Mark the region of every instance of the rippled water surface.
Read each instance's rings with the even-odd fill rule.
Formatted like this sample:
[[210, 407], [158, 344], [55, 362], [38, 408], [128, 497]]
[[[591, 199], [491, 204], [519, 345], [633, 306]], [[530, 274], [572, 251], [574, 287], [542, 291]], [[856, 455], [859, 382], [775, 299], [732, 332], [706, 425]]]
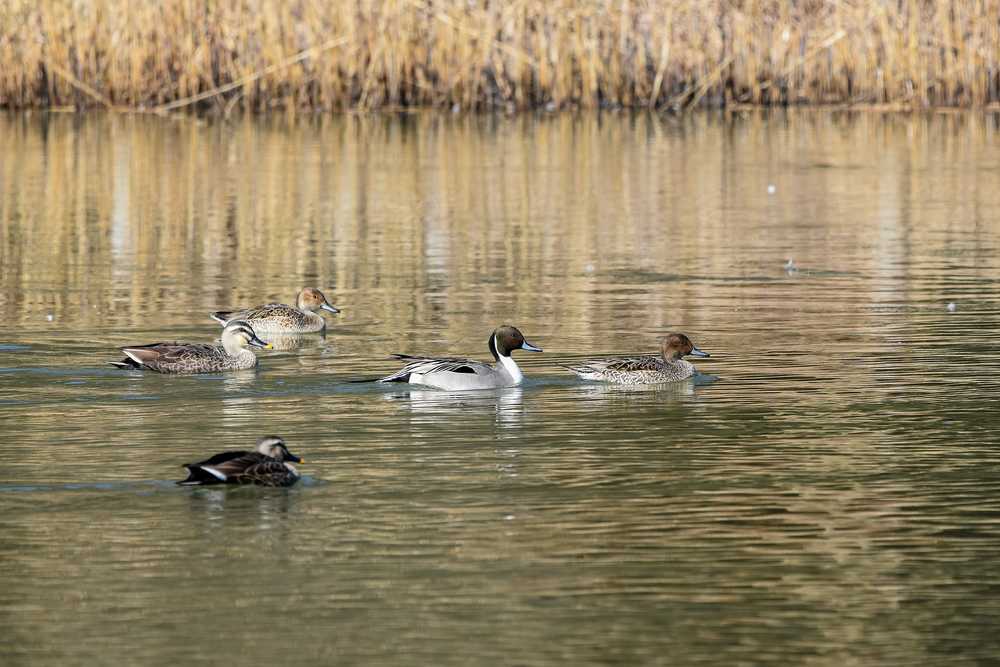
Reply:
[[[230, 123], [94, 115], [0, 116], [0, 660], [5, 664], [177, 664], [194, 660], [286, 664], [984, 664], [1000, 655], [1000, 379], [1000, 119], [984, 114], [887, 115], [798, 112], [678, 118], [627, 114], [494, 117], [427, 115], [249, 119]], [[106, 365], [123, 345], [165, 340], [214, 341], [213, 310], [292, 298], [303, 285], [318, 285], [343, 312], [329, 317], [329, 333], [288, 350], [262, 352], [258, 371], [184, 378], [120, 371]], [[544, 354], [515, 354], [528, 378], [522, 387], [464, 395], [349, 382], [393, 371], [392, 352], [488, 357], [487, 337], [501, 323], [516, 324]], [[177, 488], [182, 463], [252, 443], [267, 433], [280, 433], [305, 460], [303, 482], [288, 490]], [[707, 377], [644, 390], [581, 383], [558, 366], [588, 356], [651, 352], [666, 331], [684, 331], [712, 357], [695, 363]]]

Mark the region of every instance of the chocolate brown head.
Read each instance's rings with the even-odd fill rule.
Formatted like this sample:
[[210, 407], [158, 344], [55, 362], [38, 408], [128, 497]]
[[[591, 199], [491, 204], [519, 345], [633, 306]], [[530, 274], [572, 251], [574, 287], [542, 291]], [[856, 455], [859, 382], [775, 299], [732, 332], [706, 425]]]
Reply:
[[529, 344], [518, 329], [509, 325], [504, 325], [499, 327], [494, 331], [489, 340], [489, 344], [490, 350], [495, 359], [499, 360], [500, 356], [509, 357], [512, 351], [516, 349], [523, 349], [528, 351], [541, 352], [542, 349]]
[[307, 312], [314, 312], [320, 309], [326, 310], [333, 313], [339, 313], [340, 311], [329, 303], [321, 291], [312, 287], [306, 287], [301, 290], [298, 295], [296, 305], [298, 309]]
[[672, 333], [659, 339], [661, 344], [661, 353], [665, 361], [676, 361], [687, 355], [699, 357], [709, 357], [710, 355], [698, 349], [686, 335], [679, 333]]

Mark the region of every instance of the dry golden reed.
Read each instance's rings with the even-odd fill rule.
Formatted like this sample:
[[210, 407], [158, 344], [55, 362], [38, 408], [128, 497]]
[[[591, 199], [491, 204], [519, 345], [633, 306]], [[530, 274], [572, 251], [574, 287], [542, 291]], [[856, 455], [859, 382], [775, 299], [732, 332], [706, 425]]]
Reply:
[[884, 104], [902, 106], [980, 106], [1000, 102], [1000, 0], [192, 0], [5, 0], [0, 3], [0, 107], [112, 107], [140, 109], [195, 107], [215, 109], [364, 109], [423, 106], [475, 109], [495, 108], [635, 106], [671, 107], [746, 104]]

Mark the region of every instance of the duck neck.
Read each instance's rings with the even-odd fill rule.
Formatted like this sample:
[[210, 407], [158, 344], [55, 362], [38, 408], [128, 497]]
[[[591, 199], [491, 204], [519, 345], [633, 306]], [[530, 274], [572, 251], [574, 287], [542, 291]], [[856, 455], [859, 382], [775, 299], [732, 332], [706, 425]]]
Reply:
[[667, 365], [672, 365], [682, 361], [682, 357], [674, 352], [672, 351], [668, 353], [665, 349], [661, 354], [663, 362]]
[[523, 375], [520, 369], [509, 353], [502, 353], [498, 347], [495, 333], [489, 338], [489, 347], [490, 351], [500, 368], [509, 375], [514, 385], [520, 384], [523, 379]]
[[501, 358], [497, 346], [496, 337], [495, 333], [490, 336], [488, 342], [489, 350], [496, 361], [499, 362]]
[[520, 384], [523, 379], [523, 375], [519, 367], [511, 356], [499, 355], [497, 356], [498, 364], [511, 378], [514, 384]]
[[236, 366], [241, 369], [248, 369], [256, 367], [257, 363], [257, 358], [255, 353], [250, 349], [244, 348], [235, 355], [236, 362]]
[[687, 375], [693, 374], [694, 370], [694, 365], [682, 358], [678, 358], [676, 359], [671, 359], [666, 361], [665, 366], [672, 369], [676, 369], [676, 371], [685, 373]]
[[236, 347], [232, 348], [224, 346], [225, 352], [232, 361], [230, 363], [235, 364], [236, 367], [243, 368], [250, 368], [256, 366], [256, 356], [251, 349], [243, 347]]

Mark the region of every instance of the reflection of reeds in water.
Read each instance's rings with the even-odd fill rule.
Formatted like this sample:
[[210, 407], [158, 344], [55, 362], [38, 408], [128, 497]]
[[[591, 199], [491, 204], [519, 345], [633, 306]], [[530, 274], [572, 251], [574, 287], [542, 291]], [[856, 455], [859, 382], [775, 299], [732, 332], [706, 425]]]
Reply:
[[167, 0], [123, 4], [120, 0], [9, 0], [0, 6], [0, 104], [17, 107], [98, 105], [151, 108], [194, 97], [225, 85], [232, 89], [205, 102], [218, 109], [330, 108], [428, 105], [469, 108], [554, 105], [677, 105], [707, 103], [864, 103], [974, 105], [1000, 101], [1000, 0], [953, 2], [949, 0], [809, 0], [606, 2], [595, 0], [522, 0], [476, 3], [459, 0], [365, 0], [322, 2], [303, 0], [225, 0], [209, 3]]
[[[403, 335], [416, 323], [439, 324], [464, 312], [478, 327], [456, 340], [482, 341], [459, 350], [413, 339], [388, 351], [475, 354], [487, 359], [486, 336], [496, 323], [482, 314], [514, 320], [531, 339], [547, 336], [546, 325], [560, 321], [572, 332], [567, 313], [614, 319], [630, 331], [653, 332], [690, 319], [709, 286], [692, 278], [741, 274], [756, 254], [784, 244], [787, 232], [759, 220], [838, 220], [886, 258], [952, 227], [955, 217], [942, 214], [918, 167], [930, 161], [954, 166], [933, 178], [972, 208], [987, 210], [999, 202], [990, 172], [977, 167], [992, 148], [994, 129], [980, 117], [950, 114], [900, 117], [802, 112], [732, 117], [697, 115], [677, 121], [644, 114], [504, 118], [426, 114], [210, 124], [115, 116], [0, 118], [0, 154], [20, 157], [0, 162], [0, 312], [7, 323], [43, 322], [50, 311], [61, 325], [155, 327], [194, 324], [217, 330], [207, 313], [231, 305], [290, 300], [302, 285], [318, 285], [345, 310], [346, 317], [379, 321], [381, 330]], [[641, 310], [613, 289], [654, 279], [670, 297]], [[810, 236], [809, 253], [834, 255], [842, 238], [819, 231]], [[879, 201], [882, 219], [867, 213], [843, 219], [839, 206], [860, 201]], [[763, 170], [782, 174], [780, 196], [767, 197]], [[773, 275], [785, 279], [781, 259]], [[531, 312], [542, 318], [532, 332]]]

